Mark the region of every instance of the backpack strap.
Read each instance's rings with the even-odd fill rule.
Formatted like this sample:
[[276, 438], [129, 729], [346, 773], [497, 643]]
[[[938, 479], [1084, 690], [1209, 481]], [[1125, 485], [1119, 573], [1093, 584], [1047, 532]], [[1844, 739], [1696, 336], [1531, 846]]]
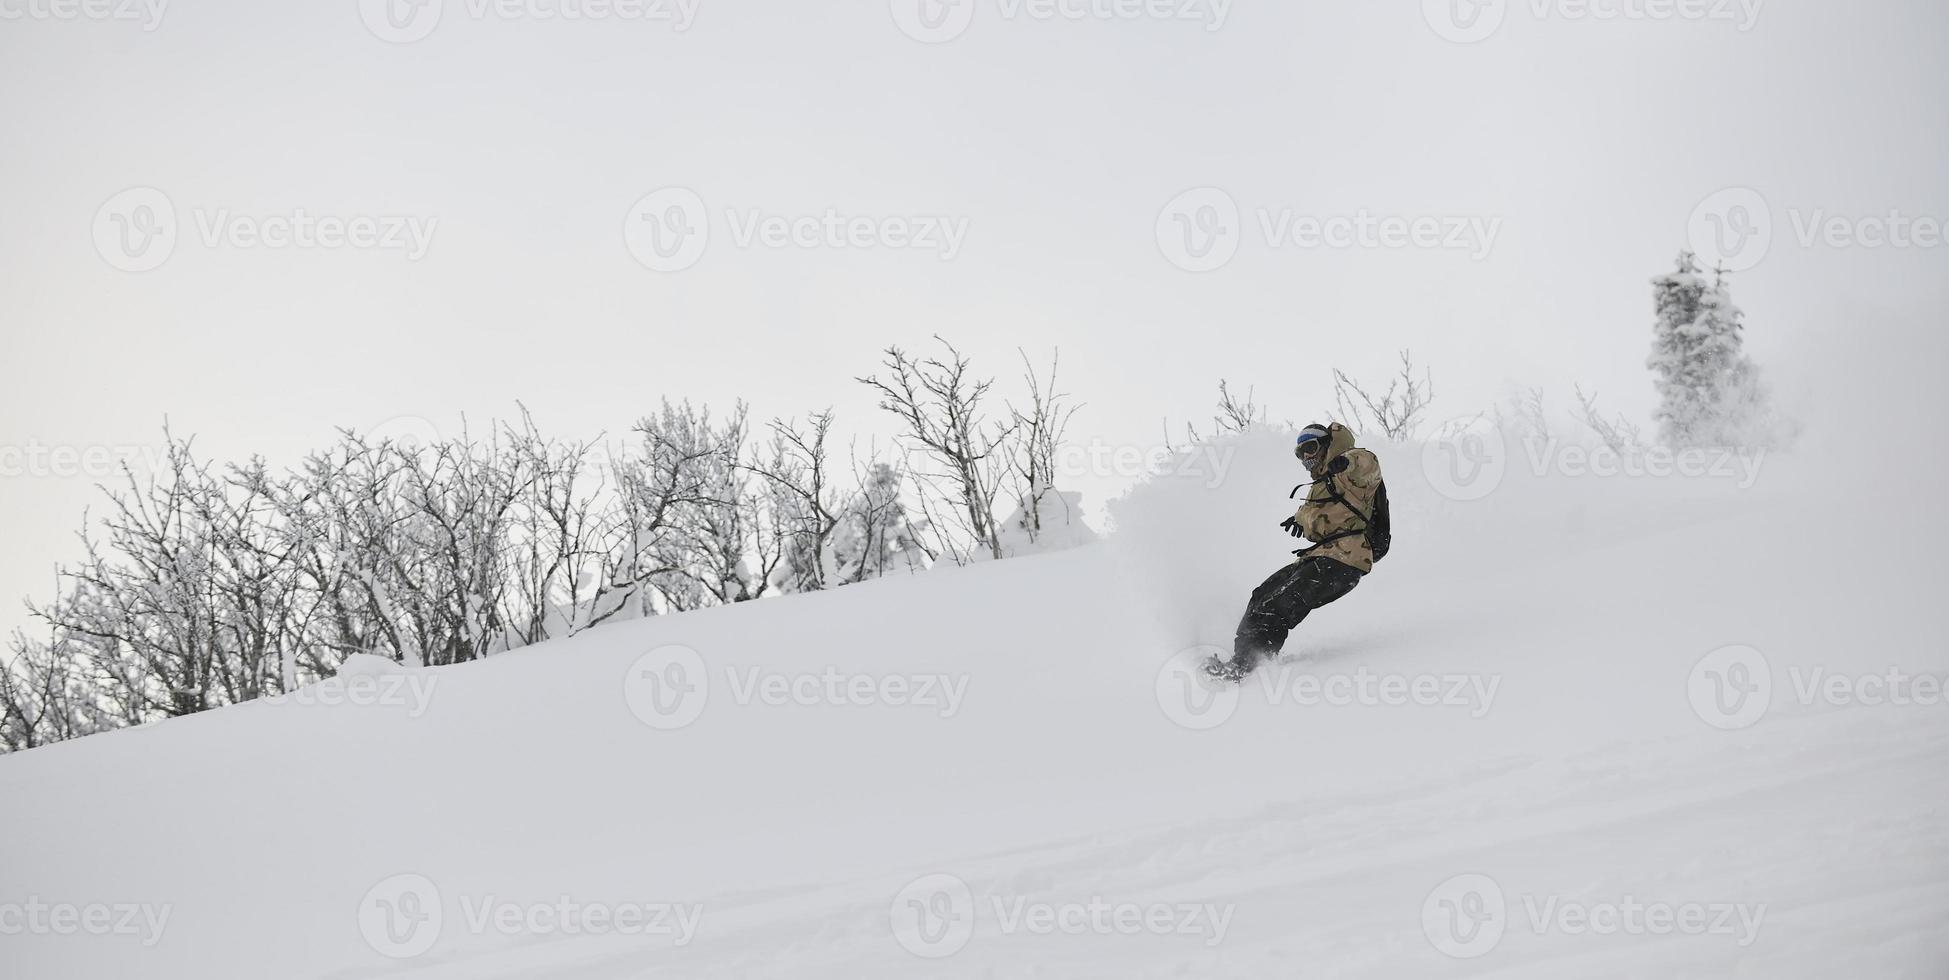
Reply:
[[[1362, 521], [1363, 525], [1371, 525], [1371, 518], [1353, 505], [1339, 492], [1330, 474], [1322, 480], [1329, 499], [1345, 507]], [[1362, 532], [1367, 528], [1363, 527]]]
[[1293, 554], [1297, 557], [1304, 557], [1332, 542], [1357, 535], [1363, 535], [1367, 532], [1364, 528], [1334, 532], [1305, 548], [1295, 550]]
[[[1303, 557], [1330, 543], [1357, 535], [1366, 535], [1371, 527], [1371, 519], [1348, 501], [1338, 490], [1330, 473], [1313, 483], [1324, 486], [1328, 499], [1345, 507], [1362, 522], [1362, 526], [1334, 532], [1305, 548], [1293, 551], [1296, 557]], [[1294, 494], [1300, 489], [1296, 486]]]

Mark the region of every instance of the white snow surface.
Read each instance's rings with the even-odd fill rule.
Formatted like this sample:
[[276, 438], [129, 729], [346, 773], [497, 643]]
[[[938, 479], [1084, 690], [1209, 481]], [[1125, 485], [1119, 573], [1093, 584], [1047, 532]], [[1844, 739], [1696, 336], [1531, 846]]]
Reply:
[[[1235, 440], [1222, 482], [1193, 472], [1144, 484], [1117, 504], [1111, 534], [1072, 550], [612, 626], [459, 667], [385, 672], [361, 664], [305, 693], [0, 757], [0, 976], [181, 978], [1120, 977], [1949, 977], [1949, 707], [1943, 704], [1941, 472], [1904, 472], [1896, 454], [1877, 454], [1873, 479], [1831, 480], [1816, 458], [1765, 457], [1757, 473], [1695, 478], [1538, 474], [1518, 449], [1487, 496], [1444, 495], [1435, 449], [1378, 445], [1394, 503], [1395, 551], [1355, 592], [1305, 622], [1281, 663], [1229, 700], [1186, 685], [1176, 666], [1225, 644], [1248, 591], [1295, 546], [1277, 528], [1299, 473], [1282, 434]], [[1373, 686], [1353, 703], [1303, 703], [1316, 680], [1326, 692]], [[1892, 672], [1915, 704], [1868, 704]], [[1724, 683], [1763, 676], [1771, 689], [1739, 701]], [[1445, 704], [1384, 703], [1419, 685]], [[645, 929], [586, 929], [592, 915]]]

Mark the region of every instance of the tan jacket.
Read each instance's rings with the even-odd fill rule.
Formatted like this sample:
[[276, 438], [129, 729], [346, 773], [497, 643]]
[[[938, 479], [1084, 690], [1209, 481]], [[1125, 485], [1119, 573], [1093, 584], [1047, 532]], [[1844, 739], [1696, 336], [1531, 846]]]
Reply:
[[[1338, 422], [1330, 424], [1326, 457], [1328, 464], [1344, 455], [1347, 467], [1336, 475], [1323, 471], [1295, 515], [1301, 532], [1309, 541], [1320, 542], [1339, 532], [1365, 529], [1367, 516], [1372, 514], [1375, 492], [1382, 479], [1378, 459], [1372, 452], [1355, 447], [1353, 432]], [[1372, 569], [1373, 557], [1364, 535], [1355, 533], [1331, 541], [1299, 557], [1329, 557], [1366, 573]], [[1328, 481], [1339, 494], [1357, 513], [1331, 498]]]

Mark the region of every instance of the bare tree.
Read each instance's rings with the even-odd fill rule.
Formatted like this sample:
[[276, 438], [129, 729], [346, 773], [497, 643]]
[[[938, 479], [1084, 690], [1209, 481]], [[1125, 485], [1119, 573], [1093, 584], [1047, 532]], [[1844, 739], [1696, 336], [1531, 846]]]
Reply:
[[[1243, 433], [1269, 425], [1267, 409], [1255, 401], [1255, 389], [1249, 388], [1242, 399], [1231, 390], [1228, 379], [1221, 379], [1218, 384], [1219, 394], [1216, 413], [1212, 418], [1212, 433], [1214, 437], [1232, 433]], [[1193, 444], [1205, 441], [1205, 436], [1197, 430], [1194, 424], [1188, 421], [1184, 424], [1186, 442]], [[1177, 452], [1177, 446], [1173, 443], [1168, 418], [1163, 425], [1163, 444], [1166, 451]], [[1283, 422], [1289, 428], [1296, 428], [1289, 419]]]
[[402, 660], [409, 656], [411, 631], [393, 617], [386, 601], [386, 580], [402, 581], [411, 562], [400, 541], [409, 517], [398, 490], [400, 461], [392, 456], [387, 445], [370, 446], [346, 431], [337, 445], [306, 457], [297, 472], [280, 481], [276, 498], [297, 577], [316, 605], [308, 634], [312, 666], [325, 671], [352, 653], [371, 653]]
[[714, 604], [729, 604], [764, 595], [770, 574], [784, 554], [779, 530], [767, 521], [760, 493], [753, 492], [743, 456], [747, 437], [747, 409], [741, 402], [723, 423], [713, 422], [709, 410], [664, 403], [661, 413], [636, 424], [647, 454], [642, 478], [630, 482], [636, 510], [651, 520], [634, 547], [649, 560], [638, 572], [668, 610], [686, 610]]
[[1236, 397], [1229, 388], [1228, 380], [1222, 378], [1219, 383], [1220, 398], [1218, 405], [1219, 413], [1213, 419], [1215, 433], [1243, 433], [1267, 424], [1266, 409], [1255, 402], [1255, 389], [1249, 387], [1243, 401]]
[[839, 524], [837, 494], [831, 483], [828, 442], [834, 418], [831, 408], [810, 414], [806, 428], [795, 421], [774, 419], [770, 424], [771, 440], [762, 453], [755, 453], [745, 465], [769, 485], [768, 508], [785, 545], [782, 566], [785, 573], [784, 590], [792, 592], [808, 592], [825, 588], [830, 576], [830, 548], [833, 535]]
[[[992, 380], [970, 377], [970, 361], [951, 344], [936, 336], [947, 352], [946, 358], [915, 359], [897, 347], [887, 347], [883, 364], [890, 375], [856, 378], [879, 394], [879, 407], [901, 419], [909, 449], [936, 468], [931, 471], [908, 468], [943, 497], [961, 536], [942, 536], [943, 550], [959, 564], [982, 552], [999, 559], [1003, 553], [994, 506], [1008, 471], [1004, 455], [1017, 429], [1014, 421], [990, 422], [981, 403], [992, 388]], [[932, 519], [933, 526], [945, 530], [950, 524]]]
[[1551, 439], [1551, 426], [1549, 421], [1544, 390], [1539, 386], [1524, 389], [1521, 397], [1514, 402], [1513, 412], [1506, 411], [1502, 402], [1493, 406], [1490, 413], [1494, 423], [1499, 429], [1513, 426], [1520, 430], [1524, 438], [1541, 442]]
[[1067, 395], [1056, 390], [1059, 356], [1053, 353], [1046, 382], [1040, 378], [1024, 352], [1018, 349], [1023, 361], [1028, 400], [1026, 408], [1009, 407], [1015, 438], [1011, 464], [1016, 478], [1023, 530], [1032, 542], [1039, 539], [1043, 528], [1043, 508], [1053, 502], [1060, 505], [1061, 497], [1055, 494], [1054, 482], [1058, 453], [1073, 415], [1082, 406], [1069, 404]]
[[524, 405], [519, 428], [504, 426], [505, 452], [533, 473], [518, 501], [506, 551], [509, 588], [504, 595], [501, 618], [509, 630], [508, 645], [519, 646], [586, 630], [596, 613], [605, 607], [614, 587], [602, 573], [602, 538], [607, 519], [607, 474], [593, 458], [594, 442], [559, 442], [542, 437]]
[[926, 517], [916, 520], [903, 503], [903, 474], [890, 464], [875, 458], [858, 471], [858, 488], [843, 508], [833, 550], [838, 582], [846, 584], [878, 578], [897, 571], [911, 572], [924, 569], [939, 557], [926, 545]]
[[333, 669], [345, 655], [368, 652], [418, 666], [467, 662], [521, 643], [527, 614], [516, 599], [521, 581], [513, 544], [543, 460], [523, 452], [515, 429], [476, 443], [464, 430], [459, 436], [422, 446], [385, 440], [375, 445], [347, 430], [333, 449], [308, 457], [299, 473], [285, 481], [278, 508], [302, 578], [320, 606], [310, 617], [315, 645], [333, 656], [318, 669]]
[[213, 558], [210, 583], [219, 614], [213, 622], [213, 642], [220, 664], [215, 676], [227, 704], [285, 692], [299, 682], [295, 667], [306, 645], [308, 627], [317, 605], [299, 583], [294, 566], [296, 556], [279, 519], [276, 491], [264, 460], [255, 457], [243, 466], [232, 466], [219, 487], [193, 498], [198, 522], [210, 530]]
[[1586, 395], [1578, 385], [1574, 390], [1579, 403], [1579, 419], [1598, 436], [1601, 441], [1613, 452], [1622, 455], [1632, 452], [1643, 445], [1639, 427], [1621, 415], [1608, 419], [1603, 417], [1596, 404], [1596, 392]]
[[168, 448], [164, 471], [143, 481], [125, 466], [126, 494], [108, 493], [109, 514], [101, 523], [102, 538], [85, 526], [80, 536], [85, 556], [80, 564], [60, 569], [65, 589], [53, 603], [29, 608], [56, 633], [56, 646], [87, 658], [92, 671], [107, 681], [114, 704], [108, 709], [125, 725], [160, 716], [189, 715], [219, 703], [217, 629], [223, 614], [215, 586], [216, 543], [201, 516], [214, 508], [207, 497], [219, 491], [206, 466], [195, 459], [188, 441], [178, 442], [165, 432]]
[[1424, 415], [1434, 396], [1431, 373], [1424, 369], [1418, 377], [1410, 351], [1404, 350], [1399, 353], [1400, 366], [1397, 374], [1391, 377], [1387, 389], [1377, 396], [1339, 369], [1334, 369], [1336, 409], [1341, 418], [1358, 429], [1377, 429], [1390, 439], [1401, 440], [1413, 438], [1422, 423]]
[[509, 582], [502, 555], [515, 519], [515, 509], [535, 477], [526, 459], [503, 457], [496, 434], [480, 445], [463, 434], [419, 449], [390, 443], [378, 451], [393, 467], [402, 514], [386, 547], [359, 578], [375, 611], [393, 622], [393, 634], [405, 641], [397, 653], [406, 663], [438, 665], [470, 661], [505, 648], [506, 625], [501, 617]]
[[0, 751], [18, 751], [117, 727], [124, 722], [101, 709], [105, 700], [88, 673], [88, 659], [84, 652], [71, 649], [59, 631], [54, 631], [50, 640], [42, 641], [16, 631], [8, 645], [8, 656], [0, 660]]
[[0, 750], [13, 750], [281, 693], [332, 675], [351, 654], [374, 654], [417, 666], [459, 663], [625, 618], [745, 601], [779, 590], [805, 591], [1001, 552], [994, 501], [1012, 478], [1031, 502], [1051, 488], [1058, 449], [1073, 408], [1057, 390], [1054, 360], [1046, 380], [1024, 360], [1029, 400], [995, 420], [984, 412], [991, 381], [972, 377], [967, 359], [943, 340], [946, 356], [921, 360], [889, 348], [887, 379], [861, 378], [906, 425], [902, 447], [928, 469], [896, 466], [873, 451], [842, 474], [831, 460], [832, 412], [814, 413], [806, 423], [774, 421], [763, 444], [753, 444], [743, 404], [726, 418], [669, 401], [634, 426], [634, 452], [547, 438], [523, 406], [516, 422], [425, 443], [370, 441], [351, 430], [288, 470], [274, 471], [260, 458], [218, 470], [166, 430], [166, 464], [151, 475], [125, 470], [98, 521], [83, 516], [81, 561], [58, 570], [54, 598], [28, 610], [47, 627], [46, 639], [16, 633], [0, 658]]
[[160, 473], [140, 477], [125, 467], [122, 489], [102, 488], [110, 506], [98, 526], [84, 518], [82, 562], [58, 571], [56, 598], [28, 610], [50, 630], [45, 643], [16, 636], [4, 707], [17, 725], [65, 737], [88, 728], [139, 723], [282, 692], [290, 687], [287, 666], [303, 647], [311, 600], [300, 587], [261, 459], [217, 476], [165, 428], [166, 462]]

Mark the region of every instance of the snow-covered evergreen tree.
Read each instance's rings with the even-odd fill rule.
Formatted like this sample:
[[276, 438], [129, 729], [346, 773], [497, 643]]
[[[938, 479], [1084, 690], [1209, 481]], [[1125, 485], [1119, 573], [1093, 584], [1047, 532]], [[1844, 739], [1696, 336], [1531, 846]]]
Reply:
[[1005, 557], [1017, 557], [1076, 547], [1096, 540], [1097, 534], [1084, 522], [1080, 493], [1061, 491], [1045, 482], [1033, 497], [1025, 496], [1015, 512], [1002, 524], [1001, 537]]
[[1732, 302], [1722, 271], [1715, 271], [1709, 281], [1690, 251], [1680, 253], [1675, 272], [1653, 279], [1656, 314], [1652, 352], [1646, 364], [1653, 371], [1661, 402], [1654, 413], [1662, 443], [1675, 447], [1752, 445], [1766, 440], [1766, 393], [1755, 366], [1743, 352], [1743, 313]]

